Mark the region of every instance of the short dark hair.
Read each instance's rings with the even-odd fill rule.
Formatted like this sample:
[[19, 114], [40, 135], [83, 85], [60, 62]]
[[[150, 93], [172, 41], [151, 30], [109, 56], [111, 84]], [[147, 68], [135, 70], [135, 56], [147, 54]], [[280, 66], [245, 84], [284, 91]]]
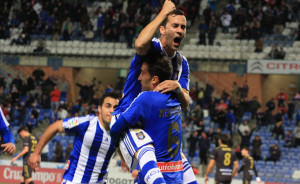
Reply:
[[22, 130], [23, 132], [23, 130], [28, 132], [28, 128], [25, 126], [21, 126], [17, 131], [18, 135]]
[[241, 149], [244, 149], [248, 151], [249, 153], [250, 151], [249, 147], [244, 147]]
[[120, 97], [118, 93], [114, 92], [107, 92], [109, 93], [105, 93], [99, 100], [99, 105], [102, 106], [105, 98], [108, 97], [110, 97], [114, 99], [119, 99]]
[[152, 56], [148, 55], [144, 57], [143, 62], [147, 63], [148, 65], [148, 71], [151, 77], [156, 76], [159, 78], [160, 82], [162, 82], [166, 80], [170, 80], [172, 76], [173, 68], [171, 61], [167, 56], [162, 55], [158, 55]]
[[166, 18], [164, 20], [161, 24], [161, 26], [165, 26], [168, 21], [168, 16], [171, 15], [183, 15], [184, 17], [184, 12], [183, 11], [179, 9], [176, 9], [167, 14]]
[[229, 135], [227, 134], [222, 133], [222, 135], [221, 133], [219, 139], [221, 140], [222, 144], [228, 145], [228, 144], [230, 140]]

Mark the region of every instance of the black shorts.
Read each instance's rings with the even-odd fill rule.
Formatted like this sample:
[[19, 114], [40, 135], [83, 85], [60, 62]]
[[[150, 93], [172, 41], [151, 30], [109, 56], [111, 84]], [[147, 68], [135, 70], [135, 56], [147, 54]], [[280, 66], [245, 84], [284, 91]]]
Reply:
[[22, 175], [25, 179], [33, 177], [32, 176], [32, 170], [28, 165], [28, 164], [23, 163], [23, 170]]
[[215, 180], [215, 184], [231, 184], [231, 181], [221, 181], [223, 182]]
[[251, 180], [249, 180], [243, 179], [243, 184], [251, 184]]

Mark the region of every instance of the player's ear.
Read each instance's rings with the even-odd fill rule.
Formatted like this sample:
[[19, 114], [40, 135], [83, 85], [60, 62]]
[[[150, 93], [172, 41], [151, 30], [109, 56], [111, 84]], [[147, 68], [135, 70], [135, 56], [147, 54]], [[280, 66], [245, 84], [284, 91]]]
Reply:
[[159, 28], [161, 35], [164, 35], [166, 32], [165, 27], [161, 25]]
[[160, 81], [159, 80], [158, 76], [153, 76], [151, 82], [153, 85], [158, 85]]
[[101, 107], [102, 106], [98, 105], [98, 112], [100, 115], [101, 111]]

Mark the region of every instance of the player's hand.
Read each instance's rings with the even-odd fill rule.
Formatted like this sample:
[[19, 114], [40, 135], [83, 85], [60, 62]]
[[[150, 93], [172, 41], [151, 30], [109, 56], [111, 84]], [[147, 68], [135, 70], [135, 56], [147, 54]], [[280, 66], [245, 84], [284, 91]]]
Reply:
[[235, 177], [239, 176], [238, 175], [238, 173], [235, 173]]
[[3, 144], [2, 143], [1, 148], [5, 148], [3, 150], [3, 152], [6, 152], [10, 154], [11, 155], [13, 155], [15, 153], [16, 149], [15, 145], [12, 143], [5, 143], [7, 144]]
[[159, 92], [164, 93], [172, 91], [174, 91], [176, 88], [181, 87], [178, 81], [170, 80], [166, 80], [162, 82], [155, 87], [154, 91], [155, 91]]
[[204, 180], [205, 182], [205, 184], [208, 184], [208, 180], [209, 180], [208, 176], [205, 176]]
[[121, 160], [121, 168], [123, 172], [130, 172], [130, 170], [128, 166], [124, 160], [122, 158]]
[[132, 171], [132, 179], [135, 180], [139, 177], [138, 176], [139, 171], [135, 169], [135, 170]]
[[13, 157], [15, 158], [12, 158], [11, 163], [13, 164], [17, 159], [17, 157]]
[[29, 158], [27, 162], [29, 166], [33, 169], [34, 172], [38, 171], [40, 167], [41, 157], [40, 155], [33, 153]]
[[170, 0], [165, 0], [164, 4], [162, 8], [161, 13], [164, 13], [162, 14], [166, 15], [172, 11], [176, 9], [176, 7], [174, 3]]

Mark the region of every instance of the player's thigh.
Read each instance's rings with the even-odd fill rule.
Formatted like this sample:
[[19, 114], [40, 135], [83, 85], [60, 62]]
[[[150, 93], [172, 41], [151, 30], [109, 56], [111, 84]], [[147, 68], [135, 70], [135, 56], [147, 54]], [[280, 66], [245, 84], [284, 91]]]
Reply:
[[25, 179], [33, 177], [32, 176], [32, 170], [28, 165], [28, 164], [23, 163], [23, 171], [22, 175]]

